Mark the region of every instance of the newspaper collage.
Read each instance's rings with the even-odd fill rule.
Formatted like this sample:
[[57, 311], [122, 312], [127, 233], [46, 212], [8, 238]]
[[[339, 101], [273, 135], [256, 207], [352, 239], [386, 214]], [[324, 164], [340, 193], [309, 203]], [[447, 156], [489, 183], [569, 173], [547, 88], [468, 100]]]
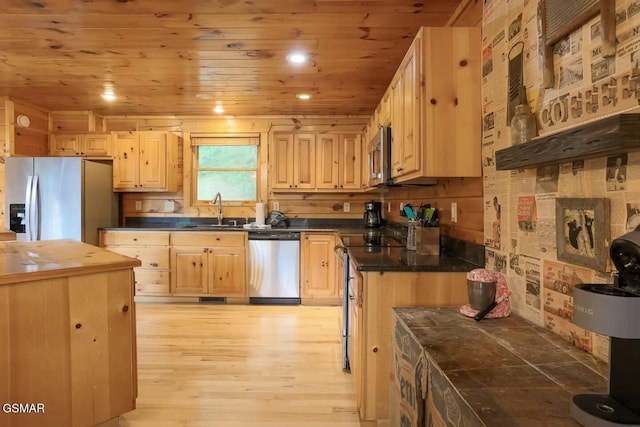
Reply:
[[573, 324], [573, 287], [580, 283], [612, 283], [612, 274], [557, 261], [556, 198], [608, 198], [611, 206], [611, 239], [640, 226], [640, 153], [631, 152], [605, 158], [592, 159], [522, 170], [496, 171], [495, 151], [510, 147], [510, 122], [514, 107], [514, 88], [523, 84], [530, 105], [536, 116], [539, 135], [546, 135], [622, 112], [640, 112], [640, 0], [616, 0], [616, 25], [617, 45], [615, 57], [605, 58], [601, 52], [600, 16], [595, 17], [553, 46], [554, 87], [543, 89], [543, 49], [538, 13], [540, 0], [485, 0], [483, 22], [482, 78], [483, 131], [482, 150], [484, 173], [484, 225], [486, 256], [486, 267], [504, 273], [512, 292], [511, 303], [514, 312], [552, 331], [577, 346], [603, 359], [608, 359], [608, 338], [583, 329]]

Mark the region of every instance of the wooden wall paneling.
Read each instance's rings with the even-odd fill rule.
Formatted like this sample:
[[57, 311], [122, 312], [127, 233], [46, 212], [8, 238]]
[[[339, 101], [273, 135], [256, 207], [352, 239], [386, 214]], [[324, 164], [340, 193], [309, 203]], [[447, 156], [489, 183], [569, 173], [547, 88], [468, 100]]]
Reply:
[[[483, 198], [483, 189], [482, 178], [441, 178], [435, 186], [421, 187], [393, 187], [383, 194], [383, 216], [387, 219], [398, 222], [406, 221], [406, 217], [400, 217], [400, 203], [412, 203], [416, 208], [425, 203], [429, 203], [434, 207], [438, 208], [441, 227], [444, 233], [457, 238], [482, 244], [484, 227], [483, 218], [484, 213]], [[458, 223], [451, 223], [451, 202], [456, 202], [458, 207]], [[388, 203], [391, 203], [391, 212], [388, 212]]]
[[4, 145], [4, 156], [10, 156], [14, 155], [15, 151], [15, 127], [14, 123], [15, 113], [15, 107], [14, 102], [7, 98], [4, 103], [4, 124], [5, 130], [4, 134], [5, 138]]
[[482, 26], [483, 3], [481, 0], [463, 0], [454, 12], [445, 26], [473, 27]]
[[[288, 216], [294, 218], [300, 217], [305, 218], [362, 218], [364, 211], [364, 203], [373, 200], [378, 200], [378, 195], [361, 193], [275, 193], [277, 194], [270, 194], [269, 202], [270, 200], [269, 209], [273, 209], [273, 201], [279, 202], [279, 210]], [[345, 202], [350, 203], [350, 212], [346, 213], [343, 208]]]
[[[38, 107], [33, 106], [23, 101], [14, 100], [10, 101], [13, 105], [13, 111], [10, 117], [9, 130], [14, 139], [11, 155], [30, 156], [48, 156], [48, 150], [49, 118], [49, 113]], [[28, 116], [31, 122], [29, 128], [16, 127], [15, 122], [18, 115], [24, 115]]]
[[102, 119], [91, 111], [53, 111], [49, 113], [51, 124], [51, 132], [75, 132], [79, 133], [90, 132], [97, 132], [102, 131]]

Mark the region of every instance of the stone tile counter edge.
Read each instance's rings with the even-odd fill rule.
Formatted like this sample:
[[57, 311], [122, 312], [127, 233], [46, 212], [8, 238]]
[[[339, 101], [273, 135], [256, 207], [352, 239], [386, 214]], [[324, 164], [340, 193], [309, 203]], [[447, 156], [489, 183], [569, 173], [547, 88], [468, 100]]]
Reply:
[[[573, 394], [583, 392], [606, 392], [607, 364], [578, 349], [542, 328], [516, 316], [502, 319], [490, 319], [477, 322], [460, 314], [457, 307], [437, 308], [412, 307], [408, 308], [394, 308], [394, 369], [392, 387], [397, 383], [397, 373], [412, 369], [401, 362], [407, 359], [403, 353], [421, 352], [422, 356], [413, 358], [423, 364], [416, 363], [413, 369], [425, 370], [424, 382], [416, 382], [415, 387], [425, 390], [426, 398], [422, 400], [417, 396], [413, 406], [424, 408], [423, 416], [437, 425], [455, 415], [454, 425], [483, 426], [531, 426], [535, 425], [580, 426], [569, 415], [569, 402]], [[401, 414], [404, 410], [399, 402], [400, 394], [391, 397], [391, 421], [410, 414]]]

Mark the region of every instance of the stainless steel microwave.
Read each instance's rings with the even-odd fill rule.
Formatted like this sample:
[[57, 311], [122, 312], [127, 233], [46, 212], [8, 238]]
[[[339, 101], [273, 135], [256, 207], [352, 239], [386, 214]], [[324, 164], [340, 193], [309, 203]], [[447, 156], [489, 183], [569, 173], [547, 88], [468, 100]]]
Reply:
[[391, 127], [380, 126], [369, 145], [368, 158], [368, 186], [374, 186], [392, 184], [391, 173]]

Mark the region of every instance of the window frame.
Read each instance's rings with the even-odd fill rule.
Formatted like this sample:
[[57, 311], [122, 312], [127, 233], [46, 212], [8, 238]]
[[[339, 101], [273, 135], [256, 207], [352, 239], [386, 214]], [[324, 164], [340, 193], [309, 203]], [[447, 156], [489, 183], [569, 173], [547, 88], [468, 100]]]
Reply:
[[[223, 205], [242, 206], [253, 206], [260, 198], [261, 185], [260, 172], [260, 139], [258, 135], [233, 135], [229, 136], [207, 135], [191, 135], [192, 172], [191, 185], [191, 206], [200, 207], [210, 206], [210, 200], [198, 200], [198, 173], [201, 171], [255, 171], [256, 177], [256, 200], [243, 200], [223, 199]], [[256, 152], [256, 164], [255, 168], [201, 168], [199, 164], [199, 155], [198, 150], [200, 146], [235, 146], [233, 145], [251, 146], [255, 146]]]

